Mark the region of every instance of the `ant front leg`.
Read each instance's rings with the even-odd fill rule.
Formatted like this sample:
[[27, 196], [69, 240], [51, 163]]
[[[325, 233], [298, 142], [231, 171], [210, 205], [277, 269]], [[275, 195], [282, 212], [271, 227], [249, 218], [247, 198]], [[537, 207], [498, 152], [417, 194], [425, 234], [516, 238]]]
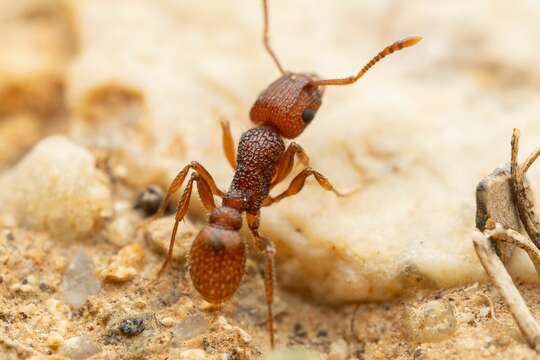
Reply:
[[234, 169], [236, 169], [236, 153], [234, 140], [232, 136], [232, 132], [231, 131], [229, 121], [222, 119], [220, 122], [222, 129], [222, 137], [223, 149], [226, 157], [230, 165]]
[[197, 188], [201, 201], [209, 213], [215, 208], [215, 204], [211, 187], [205, 179], [198, 173], [193, 173], [183, 193], [178, 205], [176, 213], [174, 226], [172, 232], [167, 257], [158, 273], [158, 274], [155, 280], [156, 282], [162, 274], [167, 268], [173, 256], [174, 245], [177, 231], [179, 224], [187, 213], [189, 206], [194, 181], [197, 183]]
[[203, 165], [196, 161], [192, 161], [181, 170], [179, 172], [174, 179], [169, 187], [165, 196], [161, 203], [157, 213], [138, 227], [144, 227], [148, 223], [162, 216], [165, 212], [171, 197], [178, 191], [184, 182], [187, 175], [190, 169], [194, 170], [203, 179], [210, 189], [212, 194], [223, 198], [224, 192], [218, 188], [213, 178]]
[[275, 249], [271, 240], [261, 236], [258, 231], [260, 223], [260, 211], [256, 214], [246, 213], [246, 218], [250, 230], [255, 239], [257, 249], [265, 254], [266, 259], [265, 274], [265, 291], [268, 315], [267, 316], [267, 323], [270, 339], [271, 347], [274, 348], [274, 334], [272, 310], [275, 274], [275, 263], [274, 265]]
[[340, 197], [344, 197], [353, 194], [357, 190], [347, 193], [342, 193], [336, 190], [326, 177], [320, 173], [308, 167], [298, 174], [291, 182], [288, 188], [280, 194], [275, 197], [269, 196], [263, 200], [263, 206], [269, 206], [287, 197], [292, 196], [296, 194], [301, 191], [305, 184], [307, 177], [313, 175], [321, 187], [326, 190], [331, 191], [336, 195]]
[[294, 159], [296, 155], [299, 161], [305, 166], [309, 166], [309, 158], [301, 146], [294, 142], [292, 142], [288, 147], [284, 153], [279, 161], [275, 174], [270, 184], [270, 188], [272, 188], [279, 183], [289, 175], [293, 168], [294, 164]]

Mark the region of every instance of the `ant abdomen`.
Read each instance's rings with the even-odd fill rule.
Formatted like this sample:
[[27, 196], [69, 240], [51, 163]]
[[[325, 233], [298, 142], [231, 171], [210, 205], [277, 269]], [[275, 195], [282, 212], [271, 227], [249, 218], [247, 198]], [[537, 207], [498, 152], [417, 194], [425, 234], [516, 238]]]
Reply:
[[190, 250], [189, 263], [189, 271], [193, 284], [196, 289], [206, 301], [215, 304], [220, 304], [226, 301], [234, 294], [240, 283], [245, 272], [246, 252], [246, 247], [242, 238], [238, 231], [225, 228], [211, 224], [202, 229], [195, 239]]

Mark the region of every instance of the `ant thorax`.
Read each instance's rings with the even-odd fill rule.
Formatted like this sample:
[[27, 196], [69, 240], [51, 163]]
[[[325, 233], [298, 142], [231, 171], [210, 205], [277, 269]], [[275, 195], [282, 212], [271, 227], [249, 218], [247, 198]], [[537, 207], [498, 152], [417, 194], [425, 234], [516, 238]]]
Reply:
[[285, 149], [285, 145], [281, 137], [272, 127], [266, 126], [260, 126], [244, 132], [240, 139], [237, 154], [237, 164], [234, 176], [229, 189], [223, 199], [223, 205], [235, 208], [241, 212], [245, 211], [255, 213], [259, 210], [265, 197], [269, 194], [271, 180], [275, 172], [277, 164], [283, 154]]

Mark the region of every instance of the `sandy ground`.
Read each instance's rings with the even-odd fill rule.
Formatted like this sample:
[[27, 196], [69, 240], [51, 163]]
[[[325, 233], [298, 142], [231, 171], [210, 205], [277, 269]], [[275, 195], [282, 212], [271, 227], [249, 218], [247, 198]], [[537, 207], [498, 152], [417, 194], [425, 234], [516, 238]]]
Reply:
[[[116, 252], [116, 246], [94, 239], [72, 246], [60, 246], [42, 233], [19, 230], [3, 230], [0, 237], [1, 262], [4, 267], [0, 279], [1, 311], [0, 315], [2, 358], [13, 359], [64, 353], [68, 338], [84, 334], [102, 351], [91, 359], [140, 359], [189, 358], [186, 351], [199, 348], [201, 358], [220, 359], [263, 359], [269, 350], [261, 276], [255, 262], [249, 260], [246, 280], [230, 303], [220, 310], [211, 309], [196, 295], [182, 267], [176, 266], [153, 287], [146, 287], [161, 264], [162, 257], [145, 250], [146, 262], [135, 280], [123, 285], [105, 283], [99, 294], [92, 296], [79, 308], [72, 308], [55, 299], [62, 299], [62, 273], [76, 248], [81, 248], [95, 261], [97, 269], [103, 267]], [[488, 285], [473, 284], [466, 287], [433, 291], [411, 289], [411, 294], [398, 300], [381, 304], [362, 304], [339, 307], [329, 307], [279, 288], [275, 309], [278, 348], [308, 348], [321, 354], [328, 354], [333, 345], [344, 342], [345, 355], [334, 355], [333, 359], [505, 359], [532, 359], [538, 357], [525, 343], [496, 292]], [[430, 324], [435, 328], [426, 336], [424, 326], [416, 327], [410, 317], [410, 311], [416, 311], [433, 300], [451, 308], [451, 325], [447, 330], [441, 318]], [[538, 300], [540, 292], [534, 286], [520, 285], [520, 289], [535, 314], [539, 313]], [[127, 335], [121, 331], [122, 319], [141, 319], [144, 330], [136, 335]], [[318, 359], [317, 355], [297, 351], [291, 358]], [[276, 358], [287, 358], [281, 352]]]

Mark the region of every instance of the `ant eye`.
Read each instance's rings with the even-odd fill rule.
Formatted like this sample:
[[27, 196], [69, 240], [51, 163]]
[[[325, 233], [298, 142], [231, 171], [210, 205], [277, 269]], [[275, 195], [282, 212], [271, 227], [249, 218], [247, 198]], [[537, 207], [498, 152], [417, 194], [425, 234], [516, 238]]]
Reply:
[[314, 117], [316, 112], [313, 110], [309, 109], [305, 109], [302, 114], [302, 120], [306, 123], [308, 123], [312, 121]]

